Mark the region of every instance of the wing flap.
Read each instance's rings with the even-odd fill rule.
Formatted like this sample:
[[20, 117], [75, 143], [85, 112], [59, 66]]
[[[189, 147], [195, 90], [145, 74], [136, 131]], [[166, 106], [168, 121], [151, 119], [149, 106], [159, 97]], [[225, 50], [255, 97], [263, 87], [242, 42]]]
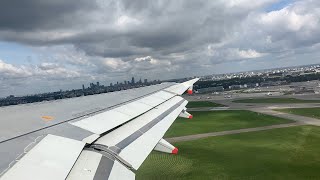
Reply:
[[165, 117], [159, 122], [149, 130], [126, 147], [119, 153], [120, 158], [121, 157], [130, 163], [134, 169], [138, 169], [159, 141], [164, 135], [174, 121], [178, 116], [187, 103], [187, 101], [185, 101], [171, 113]]
[[147, 124], [149, 123], [158, 117], [176, 104], [183, 99], [180, 97], [175, 97], [160, 105], [146, 113], [136, 118], [132, 121], [122, 126], [115, 130], [100, 138], [96, 143], [105, 145], [111, 147], [111, 146], [115, 146], [129, 137], [136, 132], [140, 132], [146, 131]]
[[102, 158], [102, 154], [91, 151], [84, 150], [80, 155], [76, 163], [70, 172], [67, 178], [67, 180], [73, 180], [71, 179], [78, 180], [84, 180], [93, 179], [98, 169], [99, 164]]
[[42, 179], [52, 180], [61, 179], [65, 179], [72, 168], [77, 159], [86, 143], [80, 141], [52, 135], [48, 135], [44, 138], [33, 148], [6, 173], [1, 177], [2, 180], [23, 179], [44, 180]]
[[140, 115], [148, 111], [158, 105], [162, 103], [175, 96], [176, 95], [163, 91], [158, 92], [143, 98], [115, 108], [110, 110], [78, 121], [72, 122], [70, 124], [81, 128], [96, 134], [102, 134]]
[[168, 101], [158, 106], [152, 110], [148, 112], [128, 123], [111, 132], [97, 140], [95, 143], [96, 144], [105, 146], [110, 151], [112, 151], [120, 157], [128, 162], [134, 169], [138, 169], [147, 156], [152, 150], [163, 136], [167, 130], [173, 122], [185, 107], [187, 101], [180, 97], [174, 97]]
[[109, 180], [120, 180], [118, 179], [127, 180], [133, 180], [135, 179], [135, 175], [132, 171], [127, 168], [122, 164], [117, 161], [115, 161], [113, 168], [111, 170], [110, 177], [109, 175]]
[[129, 169], [124, 165], [116, 160], [115, 158], [108, 154], [101, 154], [97, 152], [90, 150], [84, 150], [80, 155], [77, 162], [72, 169], [67, 178], [67, 180], [94, 180], [109, 179], [109, 180], [113, 179], [117, 180], [118, 179], [135, 180], [135, 174]]

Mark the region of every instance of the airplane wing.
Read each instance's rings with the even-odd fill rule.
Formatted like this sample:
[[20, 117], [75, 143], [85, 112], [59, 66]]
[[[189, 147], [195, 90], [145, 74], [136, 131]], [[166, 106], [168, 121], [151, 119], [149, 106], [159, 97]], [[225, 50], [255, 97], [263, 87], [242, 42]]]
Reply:
[[17, 180], [24, 179], [41, 180], [45, 179], [50, 180], [68, 179], [72, 180], [103, 179], [135, 179], [135, 173], [152, 150], [175, 154], [179, 150], [162, 138], [165, 133], [178, 116], [189, 118], [193, 117], [186, 110], [187, 101], [180, 96], [186, 91], [191, 94], [193, 85], [199, 79], [193, 79], [182, 83], [164, 83], [157, 85], [103, 94], [53, 101], [6, 107], [0, 108], [0, 180]]

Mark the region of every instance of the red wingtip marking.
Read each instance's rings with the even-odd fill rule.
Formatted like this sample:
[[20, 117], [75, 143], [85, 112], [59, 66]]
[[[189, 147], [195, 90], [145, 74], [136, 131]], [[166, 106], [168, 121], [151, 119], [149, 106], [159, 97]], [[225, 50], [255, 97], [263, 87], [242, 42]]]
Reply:
[[193, 94], [193, 90], [188, 90], [188, 92], [187, 90], [188, 94], [191, 94], [189, 95]]
[[172, 151], [172, 154], [177, 154], [178, 152], [178, 148], [174, 148]]
[[191, 115], [190, 114], [189, 119], [192, 119], [193, 117], [193, 115]]

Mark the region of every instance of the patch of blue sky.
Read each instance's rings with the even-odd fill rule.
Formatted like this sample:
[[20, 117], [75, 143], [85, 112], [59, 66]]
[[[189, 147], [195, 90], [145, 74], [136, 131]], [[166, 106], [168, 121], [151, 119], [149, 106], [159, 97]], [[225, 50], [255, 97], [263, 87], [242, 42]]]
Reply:
[[25, 64], [32, 64], [36, 62], [37, 55], [36, 57], [36, 55], [31, 48], [26, 45], [22, 45], [17, 43], [10, 42], [0, 41], [0, 59], [7, 63], [20, 65]]
[[291, 4], [292, 4], [297, 1], [299, 0], [278, 0], [278, 1], [272, 4], [266, 8], [266, 10], [267, 12], [276, 11], [280, 10], [286, 7]]

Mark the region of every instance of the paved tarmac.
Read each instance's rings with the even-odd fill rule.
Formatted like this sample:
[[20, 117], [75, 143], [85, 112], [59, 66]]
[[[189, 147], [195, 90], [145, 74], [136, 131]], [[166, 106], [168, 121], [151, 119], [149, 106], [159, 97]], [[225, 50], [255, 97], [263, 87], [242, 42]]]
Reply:
[[[297, 122], [302, 122], [306, 124], [317, 125], [315, 126], [320, 126], [320, 120], [318, 119], [302, 116], [287, 113], [275, 111], [273, 109], [297, 108], [311, 108], [320, 107], [320, 103], [293, 103], [289, 104], [269, 103], [236, 103], [231, 99], [226, 99], [222, 100], [216, 100], [213, 102], [225, 105], [227, 107], [219, 108], [221, 107], [215, 108], [210, 107], [198, 108], [190, 108], [187, 110], [192, 111], [203, 111], [224, 110], [248, 110], [265, 114], [283, 118], [293, 120]], [[300, 97], [298, 98], [301, 99], [310, 99], [312, 96], [315, 100], [319, 98], [319, 95], [308, 95], [304, 96], [298, 95], [296, 96], [290, 96], [294, 98]]]
[[[260, 98], [292, 98], [310, 100], [320, 100], [320, 94], [309, 93], [303, 94], [285, 95], [282, 93], [276, 92], [272, 92], [272, 96], [268, 96], [266, 95], [267, 93], [266, 92], [262, 93], [239, 93], [229, 92], [225, 92], [225, 94], [211, 94], [213, 93], [205, 94], [195, 94], [191, 96], [187, 95], [186, 95], [183, 97], [190, 101], [202, 101], [209, 100], [220, 101], [229, 100], [231, 101], [237, 99]], [[226, 96], [229, 96], [229, 98], [226, 98]]]
[[219, 136], [234, 134], [259, 131], [273, 129], [284, 128], [297, 126], [304, 125], [304, 123], [299, 122], [296, 122], [292, 123], [284, 124], [267, 126], [252, 128], [248, 128], [244, 129], [234, 130], [225, 131], [208, 133], [192, 135], [177, 137], [170, 138], [166, 138], [167, 141], [171, 143], [177, 142], [181, 142], [186, 141], [195, 140], [208, 137]]
[[[230, 134], [237, 134], [241, 133], [259, 131], [279, 128], [283, 128], [304, 125], [311, 125], [320, 126], [320, 120], [318, 119], [302, 116], [275, 111], [272, 109], [296, 108], [309, 108], [320, 107], [320, 103], [295, 103], [291, 104], [261, 103], [237, 103], [231, 102], [235, 99], [229, 99], [217, 98], [213, 102], [222, 104], [228, 107], [222, 107], [215, 108], [211, 107], [195, 108], [188, 108], [188, 111], [204, 111], [227, 110], [248, 110], [269, 115], [278, 117], [292, 120], [297, 122], [292, 123], [260, 127], [243, 129], [226, 131], [201, 134], [192, 135], [177, 137], [169, 138], [165, 139], [170, 142], [177, 142], [194, 140], [207, 137], [227, 135]], [[289, 96], [291, 97], [301, 99], [319, 99], [319, 95], [308, 95], [304, 96], [298, 95], [300, 96]], [[191, 98], [192, 99], [186, 98], [192, 101], [199, 100], [196, 96]], [[202, 99], [202, 101], [213, 101], [212, 99]]]
[[262, 108], [258, 108], [256, 109], [249, 109], [252, 111], [257, 112], [274, 116], [287, 119], [293, 120], [297, 122], [301, 122], [302, 123], [311, 125], [320, 126], [320, 119], [312, 118], [304, 116], [297, 115], [286, 113], [275, 111], [274, 111], [270, 109]]

